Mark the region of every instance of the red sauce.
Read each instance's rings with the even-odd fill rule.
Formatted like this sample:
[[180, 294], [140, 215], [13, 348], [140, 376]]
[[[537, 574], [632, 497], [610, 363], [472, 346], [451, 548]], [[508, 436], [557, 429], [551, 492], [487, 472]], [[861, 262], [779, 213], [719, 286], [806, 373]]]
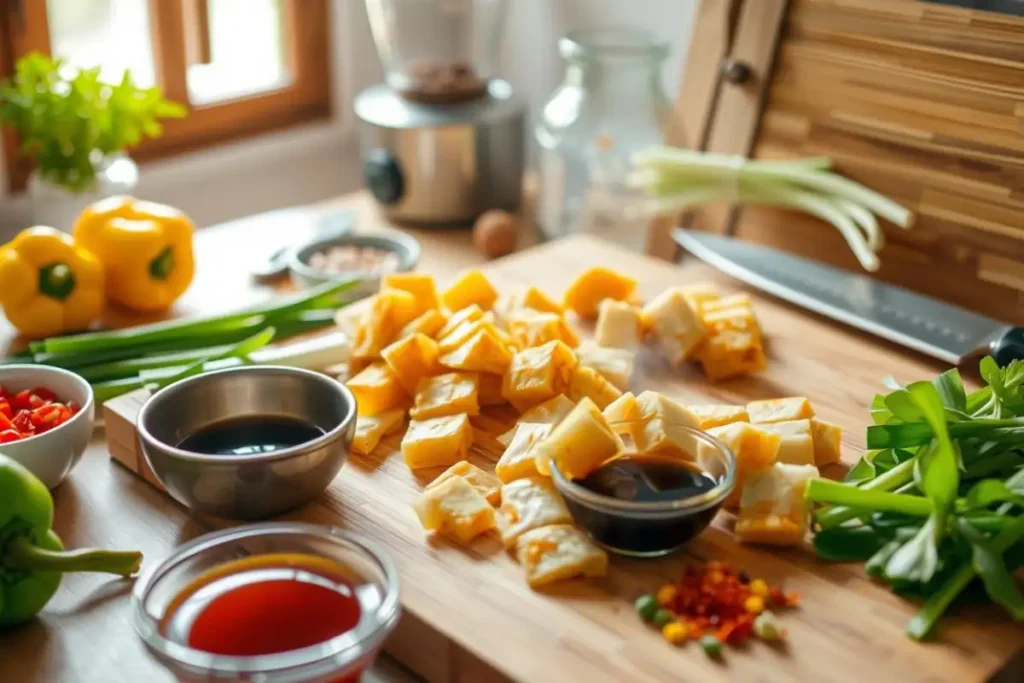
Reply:
[[[327, 560], [303, 555], [274, 555], [249, 558], [229, 563], [198, 579], [183, 590], [174, 600], [163, 623], [164, 634], [195, 649], [214, 654], [233, 656], [252, 656], [276, 654], [320, 644], [355, 629], [363, 613], [360, 593], [341, 574], [343, 568]], [[338, 681], [357, 681], [360, 672], [354, 672]]]

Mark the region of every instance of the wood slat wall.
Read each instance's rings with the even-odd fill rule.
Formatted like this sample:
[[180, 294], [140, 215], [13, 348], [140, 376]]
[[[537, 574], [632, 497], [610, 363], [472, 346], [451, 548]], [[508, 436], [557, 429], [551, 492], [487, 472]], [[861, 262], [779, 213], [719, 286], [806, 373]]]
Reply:
[[[879, 277], [1019, 324], [1024, 323], [1024, 19], [909, 0], [791, 0], [752, 157], [831, 156], [843, 174], [903, 202], [918, 213], [918, 222], [910, 232], [889, 226]], [[743, 209], [735, 226], [737, 235], [854, 269], [858, 265], [837, 232], [816, 220], [776, 210]]]

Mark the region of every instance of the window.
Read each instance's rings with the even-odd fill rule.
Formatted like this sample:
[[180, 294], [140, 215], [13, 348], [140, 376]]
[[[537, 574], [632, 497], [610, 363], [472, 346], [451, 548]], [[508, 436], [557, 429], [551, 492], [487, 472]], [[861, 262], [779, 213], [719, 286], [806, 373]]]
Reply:
[[[160, 85], [166, 97], [187, 105], [190, 113], [185, 119], [166, 121], [163, 137], [146, 141], [132, 152], [133, 157], [142, 161], [240, 138], [329, 115], [328, 0], [0, 0], [0, 75], [7, 76], [20, 56], [35, 50], [63, 58], [77, 67], [101, 66], [103, 78], [115, 83], [128, 68], [138, 86]], [[28, 173], [27, 164], [16, 156], [16, 143], [9, 131], [4, 133], [7, 164], [13, 190], [22, 188]]]

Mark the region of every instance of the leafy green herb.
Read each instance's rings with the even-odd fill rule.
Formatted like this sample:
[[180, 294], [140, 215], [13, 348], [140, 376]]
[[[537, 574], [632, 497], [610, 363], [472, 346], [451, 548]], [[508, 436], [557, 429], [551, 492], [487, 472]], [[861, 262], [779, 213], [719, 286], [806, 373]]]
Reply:
[[18, 60], [12, 80], [0, 84], [0, 119], [18, 132], [21, 141], [20, 154], [35, 160], [41, 178], [75, 192], [87, 191], [94, 185], [97, 163], [109, 156], [135, 146], [145, 137], [158, 137], [163, 133], [159, 119], [184, 117], [186, 108], [164, 99], [159, 88], [137, 88], [127, 70], [119, 84], [108, 84], [100, 81], [100, 68], [75, 70], [63, 61], [33, 52]]

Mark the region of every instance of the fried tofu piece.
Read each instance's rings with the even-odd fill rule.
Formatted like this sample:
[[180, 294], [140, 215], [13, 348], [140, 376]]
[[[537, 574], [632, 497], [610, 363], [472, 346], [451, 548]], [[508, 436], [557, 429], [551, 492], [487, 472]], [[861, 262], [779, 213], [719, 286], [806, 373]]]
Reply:
[[467, 415], [461, 414], [422, 420], [412, 420], [401, 444], [401, 452], [409, 469], [416, 469], [428, 467], [449, 466], [461, 460], [465, 460], [473, 441], [473, 431]]
[[442, 484], [452, 477], [461, 476], [487, 500], [489, 504], [496, 506], [500, 503], [501, 497], [500, 493], [502, 482], [495, 474], [488, 472], [465, 460], [462, 460], [454, 464], [425, 487], [429, 490]]
[[638, 444], [642, 444], [646, 419], [643, 417], [641, 407], [633, 393], [626, 392], [602, 410], [603, 414], [614, 432], [621, 436], [628, 436], [629, 442], [627, 448], [637, 449]]
[[448, 318], [446, 323], [436, 335], [437, 339], [443, 339], [460, 326], [465, 323], [483, 319], [484, 315], [484, 311], [477, 305], [473, 304], [452, 313]]
[[[716, 438], [731, 450], [736, 460], [735, 488], [725, 502], [725, 508], [733, 510], [738, 506], [747, 478], [756, 472], [770, 467], [775, 463], [782, 437], [777, 433], [749, 423], [738, 422], [707, 430], [708, 434]], [[711, 444], [702, 444], [699, 448], [699, 459], [711, 461]], [[709, 464], [705, 469], [715, 471]]]
[[841, 461], [841, 442], [842, 430], [839, 425], [816, 418], [810, 418], [814, 447], [814, 462], [819, 467], [824, 465]]
[[497, 518], [494, 509], [484, 496], [463, 477], [455, 474], [436, 486], [428, 487], [412, 505], [423, 527], [427, 530], [434, 531], [453, 538], [463, 543], [468, 543], [481, 534], [496, 528]]
[[458, 370], [502, 374], [507, 370], [513, 359], [513, 355], [506, 344], [494, 333], [490, 329], [483, 328], [457, 348], [441, 355], [438, 359], [439, 363], [445, 367]]
[[812, 465], [797, 465], [777, 463], [772, 467], [763, 469], [751, 474], [744, 487], [735, 528], [736, 537], [740, 542], [785, 546], [793, 546], [801, 543], [808, 529], [808, 505], [804, 497], [808, 482], [818, 477], [818, 470]]
[[705, 375], [713, 382], [762, 371], [767, 365], [767, 359], [764, 353], [759, 334], [726, 330], [716, 334], [705, 341], [698, 354]]
[[554, 427], [550, 424], [524, 422], [520, 421], [513, 430], [511, 439], [495, 467], [495, 473], [501, 481], [506, 483], [516, 480], [539, 475], [535, 460], [535, 447], [537, 443], [548, 436]]
[[777, 462], [796, 465], [815, 465], [815, 453], [812, 428], [812, 423], [810, 419], [800, 419], [760, 425], [767, 429], [779, 433], [781, 438], [779, 449], [776, 458]]
[[671, 363], [678, 365], [695, 354], [709, 334], [705, 325], [678, 289], [668, 289], [643, 307], [642, 314], [647, 327], [654, 336], [658, 347]]
[[514, 355], [505, 375], [502, 394], [522, 412], [536, 404], [547, 400], [566, 391], [577, 363], [575, 354], [567, 345], [560, 341], [551, 341], [541, 346], [521, 350]]
[[447, 308], [453, 311], [457, 311], [476, 304], [481, 310], [489, 310], [494, 304], [498, 297], [498, 292], [482, 272], [478, 270], [471, 270], [462, 275], [442, 296], [442, 301]]
[[549, 424], [553, 426], [560, 422], [575, 406], [574, 402], [562, 394], [558, 394], [550, 399], [534, 406], [522, 414], [520, 420], [522, 422], [541, 423]]
[[443, 312], [437, 309], [432, 309], [426, 311], [405, 326], [401, 331], [399, 337], [404, 338], [418, 333], [434, 339], [446, 323], [448, 318]]
[[564, 314], [564, 307], [536, 287], [530, 286], [525, 289], [516, 299], [518, 308], [529, 308], [537, 311], [553, 313], [560, 315]]
[[515, 315], [509, 319], [509, 332], [520, 348], [526, 348], [539, 346], [554, 340], [562, 341], [570, 347], [578, 346], [579, 340], [578, 335], [561, 315], [548, 312], [532, 312], [527, 315]]
[[357, 331], [352, 355], [353, 359], [375, 360], [380, 357], [381, 350], [395, 340], [406, 325], [417, 317], [416, 300], [412, 294], [403, 290], [384, 288], [374, 298]]
[[458, 414], [477, 415], [479, 411], [478, 396], [478, 376], [474, 373], [464, 373], [454, 372], [435, 376], [423, 380], [418, 387], [413, 406], [410, 411], [410, 417], [419, 420]]
[[701, 301], [693, 308], [703, 315], [712, 313], [723, 310], [737, 308], [744, 308], [752, 312], [752, 303], [748, 294], [741, 293], [723, 297], [718, 297], [713, 299]]
[[686, 407], [699, 419], [699, 428], [704, 430], [736, 422], [749, 422], [749, 414], [744, 406], [723, 404], [705, 404], [703, 405], [691, 405]]
[[356, 399], [358, 414], [372, 416], [396, 409], [409, 407], [411, 400], [410, 395], [403, 387], [396, 374], [384, 362], [377, 362], [368, 366], [345, 383]]
[[382, 357], [407, 393], [413, 394], [422, 379], [431, 375], [437, 374], [439, 368], [438, 361], [439, 352], [437, 343], [432, 339], [422, 334], [415, 334], [408, 337], [402, 338], [386, 347], [381, 352]]
[[606, 575], [608, 563], [608, 555], [593, 542], [585, 532], [569, 524], [559, 524], [541, 527], [522, 534], [516, 541], [516, 557], [525, 570], [527, 583], [534, 589], [553, 582], [578, 577], [596, 577]]
[[549, 436], [541, 441], [535, 448], [536, 467], [541, 474], [550, 475], [554, 466], [569, 480], [583, 478], [604, 462], [625, 450], [625, 446], [593, 401], [584, 397], [555, 427]]
[[567, 392], [570, 399], [577, 402], [585, 398], [590, 398], [602, 410], [618, 398], [623, 393], [591, 367], [576, 367]]
[[502, 503], [499, 509], [498, 524], [502, 539], [507, 548], [513, 548], [517, 538], [522, 534], [533, 529], [552, 524], [572, 523], [572, 518], [561, 496], [548, 477], [528, 477], [515, 480], [503, 485], [501, 492]]
[[752, 401], [747, 404], [747, 410], [751, 423], [771, 423], [816, 417], [810, 402], [806, 397], [787, 397], [774, 399]]
[[374, 450], [382, 438], [401, 429], [405, 418], [405, 409], [397, 409], [371, 416], [359, 415], [357, 418], [355, 434], [352, 443], [352, 449], [367, 456]]
[[698, 282], [693, 284], [679, 286], [675, 288], [684, 298], [690, 306], [692, 310], [700, 312], [706, 303], [717, 301], [720, 297], [719, 291], [714, 284], [707, 282]]
[[592, 341], [588, 340], [581, 343], [576, 349], [576, 356], [580, 366], [593, 368], [621, 391], [628, 391], [634, 368], [636, 353], [632, 350], [599, 346]]
[[485, 372], [478, 375], [478, 400], [480, 407], [494, 406], [506, 404], [507, 400], [502, 394], [503, 374], [487, 373]]
[[598, 306], [598, 315], [595, 330], [594, 340], [599, 346], [625, 349], [635, 351], [639, 345], [642, 338], [644, 329], [639, 310], [629, 302], [619, 301], [611, 299], [603, 299]]
[[647, 390], [636, 397], [643, 423], [636, 445], [640, 452], [669, 454], [690, 461], [696, 460], [698, 453], [698, 441], [693, 431], [699, 428], [699, 419], [690, 410], [663, 394]]
[[564, 294], [563, 303], [564, 307], [573, 311], [582, 318], [594, 318], [597, 314], [598, 305], [603, 299], [628, 300], [634, 292], [637, 283], [634, 279], [604, 267], [593, 267], [580, 274], [570, 285]]
[[434, 279], [431, 275], [412, 272], [386, 274], [382, 279], [382, 288], [391, 288], [406, 291], [413, 295], [415, 302], [416, 317], [429, 310], [439, 308], [439, 300]]

